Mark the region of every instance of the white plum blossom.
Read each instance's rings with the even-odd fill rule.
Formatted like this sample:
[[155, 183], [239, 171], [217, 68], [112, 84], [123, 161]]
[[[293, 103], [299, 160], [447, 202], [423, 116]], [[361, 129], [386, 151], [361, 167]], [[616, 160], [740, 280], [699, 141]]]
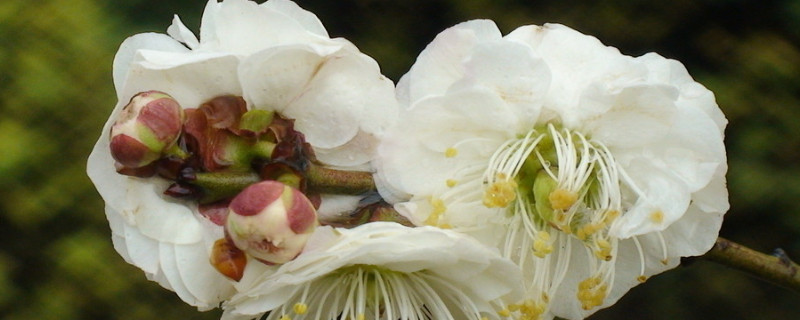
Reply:
[[215, 241], [223, 237], [223, 228], [198, 213], [197, 203], [168, 197], [163, 194], [170, 182], [157, 177], [141, 178], [117, 174], [109, 148], [109, 131], [124, 106], [138, 93], [156, 90], [169, 95], [184, 108], [195, 108], [215, 97], [228, 95], [244, 97], [248, 108], [274, 111], [295, 121], [295, 129], [303, 133], [315, 152], [318, 160], [328, 166], [365, 170], [374, 154], [378, 138], [395, 117], [396, 107], [393, 82], [381, 75], [377, 63], [344, 39], [331, 39], [315, 15], [286, 0], [271, 0], [261, 4], [243, 0], [209, 0], [206, 6], [198, 39], [176, 16], [167, 34], [145, 33], [132, 36], [123, 42], [114, 60], [113, 76], [118, 100], [88, 161], [88, 173], [106, 203], [106, 214], [111, 226], [114, 247], [128, 262], [142, 269], [148, 278], [177, 293], [182, 300], [201, 309], [214, 308], [234, 293], [233, 283], [215, 270], [209, 263], [209, 253]]
[[729, 205], [725, 186], [726, 158], [722, 133], [727, 122], [709, 90], [694, 81], [680, 62], [651, 53], [633, 58], [563, 25], [522, 26], [504, 37], [492, 21], [476, 20], [457, 25], [437, 35], [398, 84], [398, 98], [403, 106], [398, 124], [388, 131], [379, 148], [376, 178], [380, 193], [416, 225], [433, 225], [466, 233], [497, 247], [523, 270], [527, 296], [500, 313], [526, 319], [562, 317], [577, 320], [617, 301], [627, 290], [653, 275], [677, 266], [680, 257], [699, 255], [711, 249]]
[[273, 273], [247, 273], [237, 287], [238, 293], [223, 305], [223, 319], [252, 319], [271, 310], [267, 319], [319, 320], [338, 319], [442, 319], [498, 319], [497, 310], [504, 307], [507, 301], [513, 301], [521, 296], [521, 275], [518, 268], [510, 260], [502, 258], [498, 252], [465, 235], [432, 227], [409, 228], [392, 222], [372, 222], [350, 229], [319, 227], [312, 236], [305, 250], [294, 260], [282, 265]]

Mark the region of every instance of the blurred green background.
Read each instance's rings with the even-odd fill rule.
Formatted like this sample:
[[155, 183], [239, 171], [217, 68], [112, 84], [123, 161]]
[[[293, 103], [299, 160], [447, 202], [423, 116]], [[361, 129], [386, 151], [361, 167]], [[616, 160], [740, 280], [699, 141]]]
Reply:
[[[141, 32], [164, 32], [176, 12], [190, 28], [197, 31], [205, 0], [156, 1], [152, 0], [1, 0], [0, 11], [0, 317], [4, 319], [218, 319], [219, 311], [200, 313], [154, 283], [146, 280], [142, 272], [124, 262], [113, 250], [101, 200], [85, 174], [85, 161], [115, 100], [111, 77], [111, 60], [123, 38]], [[729, 119], [727, 141], [730, 169], [728, 176], [732, 207], [726, 218], [721, 235], [767, 253], [780, 246], [792, 257], [800, 258], [800, 14], [800, 1], [687, 1], [591, 1], [321, 0], [298, 3], [318, 15], [333, 36], [345, 36], [380, 63], [385, 74], [396, 81], [413, 62], [414, 57], [438, 32], [458, 22], [476, 18], [494, 18], [505, 34], [520, 25], [559, 22], [596, 37], [632, 56], [654, 51], [683, 62], [695, 78], [716, 93], [718, 102]], [[699, 258], [687, 265], [653, 278], [630, 292], [617, 305], [597, 313], [592, 319], [800, 319], [800, 295]]]

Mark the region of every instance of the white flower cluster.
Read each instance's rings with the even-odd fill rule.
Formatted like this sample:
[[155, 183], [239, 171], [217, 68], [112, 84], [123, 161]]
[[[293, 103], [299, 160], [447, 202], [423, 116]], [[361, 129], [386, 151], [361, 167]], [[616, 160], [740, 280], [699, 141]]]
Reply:
[[[468, 21], [441, 32], [396, 86], [381, 74], [376, 62], [343, 38], [331, 39], [317, 17], [288, 0], [271, 0], [261, 4], [243, 0], [208, 1], [198, 39], [176, 16], [166, 34], [146, 33], [125, 39], [113, 63], [118, 102], [89, 158], [88, 173], [105, 201], [114, 247], [124, 259], [189, 304], [204, 310], [222, 306], [224, 319], [320, 319], [581, 319], [617, 301], [626, 291], [650, 277], [678, 265], [680, 257], [704, 254], [713, 244], [728, 206], [725, 176], [727, 169], [723, 138], [726, 121], [711, 92], [693, 80], [681, 63], [652, 53], [633, 58], [563, 25], [522, 26], [504, 37], [491, 20]], [[244, 100], [246, 114], [225, 122], [208, 115], [210, 131], [260, 128], [253, 111], [264, 111], [293, 123], [270, 127], [273, 133], [244, 139], [226, 131], [222, 139], [240, 144], [267, 145], [274, 156], [292, 136], [285, 130], [296, 130], [317, 166], [348, 172], [372, 171], [379, 195], [411, 223], [368, 222], [346, 228], [335, 224], [318, 226], [316, 211], [354, 212], [363, 196], [330, 195], [304, 196], [291, 187], [263, 186], [222, 204], [222, 218], [207, 214], [204, 202], [165, 195], [171, 179], [179, 181], [192, 173], [227, 174], [196, 166], [186, 173], [192, 146], [203, 134], [174, 133], [198, 107], [222, 95]], [[126, 116], [126, 137], [112, 140], [116, 121], [131, 110], [167, 110], [173, 114], [170, 135], [162, 138], [154, 115]], [[182, 156], [183, 171], [166, 175], [163, 160]], [[157, 173], [142, 174], [143, 168], [121, 168], [122, 157]], [[280, 262], [263, 260], [282, 248]], [[145, 92], [162, 100], [134, 98]], [[274, 225], [249, 227], [250, 220]], [[282, 240], [271, 239], [270, 230], [281, 233]], [[149, 104], [131, 107], [138, 100]], [[286, 174], [275, 179], [287, 183]]]

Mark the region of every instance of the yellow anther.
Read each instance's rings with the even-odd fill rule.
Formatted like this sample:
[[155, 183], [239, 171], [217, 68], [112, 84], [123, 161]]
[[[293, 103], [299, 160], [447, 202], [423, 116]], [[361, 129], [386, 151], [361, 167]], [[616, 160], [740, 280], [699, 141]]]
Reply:
[[485, 316], [481, 317], [481, 320], [489, 320], [489, 318]]
[[447, 179], [446, 181], [446, 185], [451, 188], [457, 185], [457, 181], [452, 179]]
[[602, 223], [594, 224], [594, 223], [583, 226], [578, 232], [582, 232], [583, 236], [583, 238], [579, 237], [580, 240], [585, 240], [585, 238], [591, 236], [601, 230], [605, 228], [605, 223], [601, 222]]
[[579, 289], [583, 290], [584, 289], [588, 289], [593, 288], [600, 284], [601, 280], [600, 278], [596, 277], [591, 277], [584, 280], [579, 283]]
[[513, 304], [511, 304], [507, 306], [507, 309], [511, 311], [512, 312], [518, 311], [519, 310], [521, 305]]
[[439, 221], [441, 218], [442, 214], [446, 211], [446, 207], [444, 203], [441, 199], [435, 198], [431, 198], [429, 201], [432, 207], [432, 211], [425, 221], [425, 224], [433, 226], [439, 225]]
[[650, 215], [650, 219], [653, 223], [660, 224], [662, 223], [664, 219], [664, 215], [662, 211], [658, 210], [656, 211], [655, 211]]
[[365, 320], [365, 315], [363, 314], [358, 314], [356, 318], [358, 320]]
[[580, 301], [583, 309], [588, 310], [601, 305], [607, 294], [608, 286], [602, 283], [601, 279], [597, 277], [591, 277], [579, 283], [579, 289], [577, 293], [577, 297]]
[[659, 261], [664, 265], [667, 265], [668, 264], [668, 260], [667, 259], [663, 259]]
[[597, 245], [598, 249], [594, 251], [594, 253], [598, 259], [609, 261], [612, 259], [611, 252], [611, 244], [606, 240], [601, 238], [595, 240], [595, 244]]
[[645, 277], [647, 276], [641, 275], [637, 277], [637, 281], [641, 282], [639, 283], [644, 283], [649, 278]]
[[442, 229], [452, 229], [452, 225], [445, 223], [441, 223], [436, 226]]
[[576, 233], [576, 236], [579, 240], [583, 241], [584, 239], [585, 241], [587, 236], [585, 230], [584, 232], [584, 228], [579, 228]]
[[606, 212], [606, 215], [603, 222], [607, 225], [611, 224], [614, 220], [620, 216], [620, 212], [617, 210], [610, 210]]
[[611, 261], [613, 257], [611, 256], [610, 251], [603, 249], [599, 249], [601, 250], [595, 250], [594, 253], [597, 258], [601, 260], [607, 261]]
[[458, 154], [458, 150], [455, 148], [450, 147], [445, 150], [445, 157], [450, 158], [454, 157]]
[[545, 302], [541, 302], [532, 300], [526, 300], [520, 307], [520, 311], [521, 315], [520, 319], [539, 319], [541, 315], [545, 312], [547, 304]]
[[508, 206], [516, 197], [517, 184], [514, 180], [497, 181], [491, 185], [484, 191], [483, 202], [484, 205], [489, 208], [503, 208]]
[[503, 317], [509, 317], [511, 315], [511, 311], [510, 311], [507, 309], [503, 309], [498, 312], [498, 316], [499, 315]]
[[284, 315], [278, 320], [292, 320], [291, 317], [287, 316], [289, 315]]
[[558, 188], [550, 193], [548, 197], [552, 208], [555, 210], [567, 210], [576, 202], [578, 198], [578, 194], [564, 189]]
[[550, 234], [546, 231], [540, 231], [535, 235], [534, 244], [533, 242], [534, 255], [540, 258], [544, 258], [545, 256], [553, 251], [553, 247], [550, 241]]
[[308, 309], [308, 307], [306, 304], [302, 303], [297, 303], [293, 306], [293, 310], [296, 314], [301, 315], [306, 313]]

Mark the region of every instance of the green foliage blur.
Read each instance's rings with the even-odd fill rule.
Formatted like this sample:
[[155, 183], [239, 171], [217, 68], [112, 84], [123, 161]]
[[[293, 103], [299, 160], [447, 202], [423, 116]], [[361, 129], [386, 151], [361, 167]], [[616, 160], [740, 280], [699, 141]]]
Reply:
[[[165, 32], [175, 12], [197, 32], [205, 0], [156, 1], [152, 0], [4, 0], [0, 2], [0, 318], [9, 320], [36, 319], [219, 319], [219, 311], [201, 313], [181, 302], [174, 294], [145, 279], [143, 272], [125, 263], [112, 248], [102, 201], [85, 174], [85, 161], [116, 99], [111, 78], [111, 63], [117, 47], [127, 36], [142, 32]], [[333, 36], [345, 36], [380, 63], [386, 75], [397, 81], [419, 52], [442, 29], [462, 21], [477, 18], [493, 18], [505, 33], [523, 24], [564, 23], [634, 56], [651, 51], [682, 61], [698, 81], [712, 89], [729, 120], [727, 144], [730, 168], [728, 177], [732, 205], [721, 235], [764, 252], [783, 247], [791, 257], [800, 257], [800, 0], [621, 1], [406, 0], [402, 1], [377, 0], [299, 1], [300, 5], [317, 14]], [[656, 277], [635, 288], [615, 306], [597, 313], [592, 319], [800, 319], [800, 295], [701, 259], [694, 259], [682, 267]]]

